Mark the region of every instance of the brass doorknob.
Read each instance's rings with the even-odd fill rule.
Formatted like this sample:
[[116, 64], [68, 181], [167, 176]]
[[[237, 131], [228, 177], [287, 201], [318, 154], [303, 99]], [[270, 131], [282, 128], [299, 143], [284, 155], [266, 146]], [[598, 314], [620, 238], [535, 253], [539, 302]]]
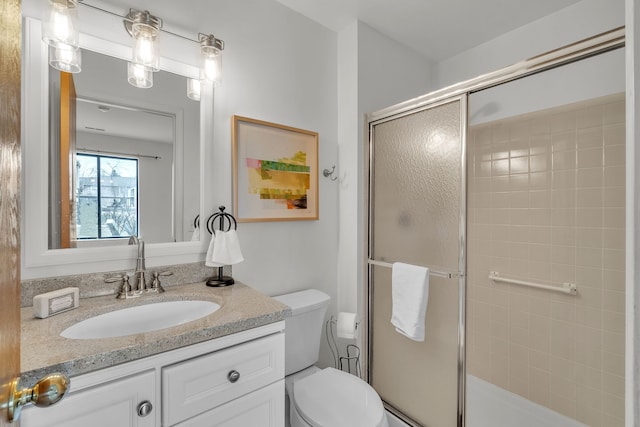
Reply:
[[8, 420], [11, 422], [19, 419], [20, 413], [22, 408], [27, 405], [32, 404], [39, 407], [46, 407], [54, 404], [61, 400], [67, 391], [70, 381], [66, 375], [59, 373], [54, 373], [43, 378], [36, 383], [33, 388], [26, 388], [18, 391], [19, 377], [14, 379], [11, 384], [8, 405]]

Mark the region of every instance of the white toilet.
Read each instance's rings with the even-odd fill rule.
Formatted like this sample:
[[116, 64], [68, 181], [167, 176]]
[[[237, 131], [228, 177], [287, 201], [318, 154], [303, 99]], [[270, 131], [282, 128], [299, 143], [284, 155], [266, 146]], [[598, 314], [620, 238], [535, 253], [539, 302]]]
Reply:
[[318, 359], [324, 318], [330, 300], [329, 296], [314, 289], [273, 297], [292, 309], [292, 316], [285, 319], [285, 365], [287, 402], [291, 427], [389, 427], [381, 399], [371, 386], [356, 376], [332, 368], [320, 369], [314, 366]]

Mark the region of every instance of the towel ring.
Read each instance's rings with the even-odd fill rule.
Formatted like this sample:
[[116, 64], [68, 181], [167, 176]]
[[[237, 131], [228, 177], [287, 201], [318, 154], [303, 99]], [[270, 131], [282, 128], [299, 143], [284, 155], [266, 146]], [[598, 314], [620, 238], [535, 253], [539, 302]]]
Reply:
[[207, 220], [206, 228], [209, 234], [215, 234], [215, 224], [217, 218], [218, 220], [218, 230], [225, 231], [230, 231], [232, 226], [234, 230], [237, 230], [237, 222], [233, 215], [225, 212], [225, 206], [219, 206], [219, 211], [211, 215]]

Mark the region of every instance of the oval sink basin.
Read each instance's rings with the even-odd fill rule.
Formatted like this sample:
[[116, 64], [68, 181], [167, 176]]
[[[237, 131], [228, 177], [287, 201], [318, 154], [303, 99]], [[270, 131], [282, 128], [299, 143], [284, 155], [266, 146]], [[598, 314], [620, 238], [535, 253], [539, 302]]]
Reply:
[[154, 331], [187, 323], [208, 315], [218, 310], [221, 305], [208, 301], [169, 301], [149, 304], [125, 308], [92, 317], [77, 323], [64, 330], [60, 335], [65, 338], [78, 339], [90, 339], [118, 337]]

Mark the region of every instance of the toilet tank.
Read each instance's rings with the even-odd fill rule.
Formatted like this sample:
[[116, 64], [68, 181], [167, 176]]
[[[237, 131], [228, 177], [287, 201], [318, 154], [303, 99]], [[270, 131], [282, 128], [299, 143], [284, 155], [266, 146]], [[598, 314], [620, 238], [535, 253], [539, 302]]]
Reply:
[[297, 372], [313, 365], [318, 361], [324, 318], [330, 299], [329, 295], [314, 289], [296, 292], [273, 297], [275, 299], [291, 308], [292, 316], [285, 319], [285, 375]]

